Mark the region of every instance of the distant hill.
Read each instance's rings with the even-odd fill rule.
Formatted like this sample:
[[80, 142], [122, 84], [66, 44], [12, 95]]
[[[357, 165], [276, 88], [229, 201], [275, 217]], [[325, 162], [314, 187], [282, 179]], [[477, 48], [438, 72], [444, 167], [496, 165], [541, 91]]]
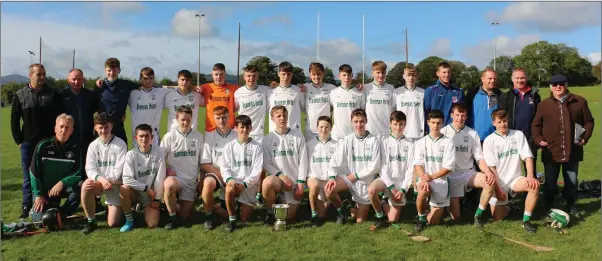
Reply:
[[15, 83], [25, 83], [29, 82], [29, 78], [16, 74], [13, 74], [9, 75], [0, 77], [0, 84], [2, 85], [7, 84], [12, 82]]

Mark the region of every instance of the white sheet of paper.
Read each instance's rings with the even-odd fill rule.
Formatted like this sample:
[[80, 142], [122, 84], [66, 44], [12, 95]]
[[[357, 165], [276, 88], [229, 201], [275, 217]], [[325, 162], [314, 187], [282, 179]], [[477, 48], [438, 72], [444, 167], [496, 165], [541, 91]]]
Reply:
[[579, 143], [579, 140], [581, 136], [585, 131], [585, 130], [581, 125], [577, 124], [575, 124], [575, 134], [574, 143]]

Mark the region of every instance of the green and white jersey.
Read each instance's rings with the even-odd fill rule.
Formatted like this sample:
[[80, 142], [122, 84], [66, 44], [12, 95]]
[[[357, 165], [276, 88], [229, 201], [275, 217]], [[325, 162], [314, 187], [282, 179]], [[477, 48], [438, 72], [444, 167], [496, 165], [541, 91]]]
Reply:
[[174, 91], [173, 89], [165, 88], [153, 88], [149, 90], [142, 89], [140, 90], [133, 90], [131, 91], [128, 104], [131, 112], [131, 125], [134, 148], [138, 148], [138, 144], [135, 139], [135, 128], [141, 124], [147, 124], [151, 126], [153, 130], [153, 144], [158, 148], [160, 141], [160, 129], [159, 125], [161, 120], [163, 108], [167, 94]]
[[164, 106], [168, 111], [167, 131], [171, 131], [178, 128], [178, 124], [176, 118], [177, 108], [183, 105], [188, 106], [192, 109], [192, 127], [194, 130], [197, 126], [199, 105], [200, 106], [205, 103], [203, 98], [201, 94], [195, 91], [191, 90], [185, 94], [181, 93], [179, 88], [174, 91], [170, 92], [166, 95], [165, 100]]
[[323, 83], [322, 87], [318, 88], [312, 83], [306, 85], [306, 104], [307, 113], [306, 122], [306, 129], [315, 135], [317, 135], [317, 121], [320, 116], [327, 116], [331, 117], [330, 106], [330, 92], [337, 87], [327, 83]]
[[99, 175], [104, 177], [114, 184], [122, 184], [122, 173], [125, 160], [125, 156], [127, 152], [127, 145], [124, 140], [114, 135], [106, 145], [97, 137], [89, 146], [87, 151], [85, 168], [87, 177], [96, 181]]
[[[347, 135], [338, 145], [334, 155], [330, 162], [331, 173], [336, 173], [339, 175], [346, 175], [350, 173], [354, 173], [359, 182], [363, 184], [368, 185], [376, 178], [376, 174], [380, 171], [381, 165], [381, 153], [382, 148], [381, 141], [377, 136], [368, 131], [361, 137], [357, 137], [355, 133]], [[335, 178], [331, 176], [328, 178]]]
[[345, 88], [340, 86], [331, 91], [330, 96], [330, 102], [333, 109], [332, 113], [334, 122], [331, 135], [333, 139], [338, 140], [345, 138], [346, 136], [355, 133], [351, 121], [351, 115], [352, 111], [358, 108], [366, 109], [364, 92], [359, 90], [355, 87]]
[[246, 115], [250, 117], [252, 122], [252, 129], [250, 135], [253, 136], [259, 136], [263, 137], [265, 134], [264, 128], [265, 122], [265, 116], [269, 114], [267, 101], [269, 86], [259, 85], [254, 90], [246, 86], [237, 89], [234, 94], [234, 98], [235, 108], [239, 115]]
[[263, 167], [264, 160], [263, 156], [262, 145], [250, 137], [246, 143], [240, 143], [237, 138], [227, 143], [224, 148], [224, 154], [219, 163], [223, 179], [226, 183], [232, 178], [239, 182], [241, 182], [247, 187], [252, 187], [259, 182], [259, 180]]
[[[305, 94], [301, 92], [299, 87], [294, 85], [286, 87], [279, 86], [268, 90], [268, 101], [269, 107], [267, 112], [269, 113], [273, 107], [281, 105], [287, 108], [288, 115], [288, 127], [294, 129], [301, 130], [301, 111], [305, 109]], [[269, 124], [269, 131], [272, 132], [276, 129], [276, 125], [270, 119]]]
[[403, 136], [398, 139], [391, 135], [390, 135], [383, 138], [382, 143], [382, 165], [380, 173], [380, 176], [387, 187], [392, 189], [396, 183], [401, 184], [402, 187], [395, 187], [399, 190], [404, 189], [406, 192], [412, 184], [413, 172], [413, 166], [414, 144]]
[[475, 130], [465, 125], [461, 130], [457, 130], [450, 124], [449, 124], [441, 129], [441, 133], [453, 141], [455, 148], [455, 172], [449, 178], [463, 178], [454, 174], [462, 174], [459, 172], [462, 172], [474, 169], [474, 161], [478, 162], [478, 161], [483, 159], [483, 151], [481, 147], [479, 134]]
[[[452, 139], [447, 137], [443, 134], [437, 139], [432, 138], [430, 134], [428, 134], [414, 143], [414, 159], [413, 166], [423, 166], [426, 174], [431, 175], [445, 168], [451, 172], [455, 172], [455, 148]], [[443, 180], [447, 180], [446, 176], [438, 178]]]
[[288, 176], [293, 182], [300, 183], [304, 183], [306, 180], [308, 172], [308, 158], [305, 138], [298, 129], [287, 128], [289, 129], [283, 134], [273, 131], [266, 135], [262, 142], [264, 163], [263, 162], [263, 167], [266, 171], [268, 175], [276, 175], [280, 173]]
[[225, 145], [233, 140], [237, 139], [237, 132], [232, 129], [227, 133], [221, 134], [218, 129], [214, 130], [215, 131], [205, 133], [204, 140], [203, 151], [201, 160], [201, 164], [212, 164], [214, 167], [219, 169], [219, 163], [223, 155]]
[[366, 112], [368, 120], [365, 128], [372, 133], [381, 137], [390, 134], [390, 129], [389, 124], [390, 114], [394, 111], [396, 106], [393, 94], [395, 89], [392, 85], [385, 83], [382, 87], [373, 82], [365, 85], [366, 105]]
[[424, 99], [424, 88], [414, 87], [414, 89], [409, 89], [405, 86], [403, 86], [398, 88], [394, 91], [396, 110], [401, 111], [406, 115], [406, 126], [404, 130], [404, 135], [409, 138], [416, 139], [424, 136], [425, 120], [425, 116], [423, 103]]
[[509, 130], [507, 135], [503, 136], [496, 131], [491, 134], [484, 140], [483, 145], [484, 158], [488, 166], [495, 167], [499, 178], [506, 184], [510, 184], [513, 179], [522, 175], [522, 164], [521, 160], [527, 160], [525, 159], [533, 156], [526, 138], [522, 132], [518, 130]]
[[179, 178], [181, 178], [187, 181], [195, 181], [200, 171], [204, 138], [200, 132], [193, 128], [187, 133], [183, 133], [177, 128], [165, 134], [161, 143], [162, 150], [166, 151], [167, 163], [167, 167], [173, 170]]
[[325, 141], [319, 140], [319, 137], [316, 137], [307, 142], [307, 148], [309, 164], [309, 172], [308, 177], [313, 177], [323, 181], [327, 180], [329, 176], [336, 176], [336, 173], [332, 173], [329, 167], [330, 160], [335, 153], [338, 143], [335, 139], [329, 138]]
[[143, 192], [152, 187], [155, 192], [155, 200], [161, 200], [163, 193], [163, 183], [166, 177], [166, 171], [165, 154], [161, 147], [157, 146], [151, 146], [150, 152], [143, 153], [137, 148], [128, 151], [125, 157], [125, 164], [123, 170], [123, 184], [127, 185], [136, 191]]

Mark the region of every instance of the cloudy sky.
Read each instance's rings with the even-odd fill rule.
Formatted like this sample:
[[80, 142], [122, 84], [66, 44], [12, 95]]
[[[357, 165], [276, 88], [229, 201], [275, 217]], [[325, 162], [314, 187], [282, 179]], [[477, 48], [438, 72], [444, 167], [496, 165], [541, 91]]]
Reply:
[[[404, 29], [409, 28], [409, 61], [415, 63], [431, 55], [460, 61], [483, 68], [493, 57], [494, 30], [490, 22], [497, 21], [497, 55], [517, 55], [525, 45], [542, 40], [577, 47], [582, 55], [594, 62], [601, 60], [601, 3], [517, 2], [513, 3], [491, 2], [388, 2], [370, 3], [348, 2], [262, 2], [198, 3], [134, 2], [24, 3], [2, 2], [1, 6], [0, 31], [1, 76], [15, 73], [27, 76], [27, 66], [38, 59], [39, 37], [43, 39], [42, 60], [50, 76], [64, 78], [71, 67], [73, 49], [76, 49], [75, 66], [84, 70], [86, 77], [102, 76], [104, 59], [115, 56], [122, 61], [122, 74], [135, 77], [143, 66], [153, 67], [158, 77], [174, 78], [181, 68], [196, 71], [198, 56], [197, 36], [199, 25], [195, 13], [204, 13], [201, 29], [201, 72], [208, 73], [215, 62], [225, 63], [229, 74], [236, 74], [238, 23], [241, 23], [241, 67], [251, 58], [258, 55], [267, 55], [277, 63], [286, 60], [303, 68], [316, 59], [335, 70], [343, 63], [350, 63], [356, 72], [362, 69], [362, 49], [367, 69], [372, 61], [382, 60], [392, 66], [397, 62], [405, 60]], [[362, 45], [362, 14], [365, 15], [365, 46]], [[318, 27], [317, 18], [320, 13], [319, 40], [319, 58], [317, 54]], [[28, 51], [34, 51], [34, 57]]]

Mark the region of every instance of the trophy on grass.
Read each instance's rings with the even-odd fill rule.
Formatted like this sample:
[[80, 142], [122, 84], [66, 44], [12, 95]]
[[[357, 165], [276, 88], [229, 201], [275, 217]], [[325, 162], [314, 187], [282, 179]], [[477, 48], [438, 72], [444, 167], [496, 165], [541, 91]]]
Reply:
[[290, 204], [274, 204], [273, 207], [273, 212], [275, 216], [276, 220], [273, 227], [273, 231], [285, 231], [287, 228], [286, 219], [288, 215], [289, 205]]

